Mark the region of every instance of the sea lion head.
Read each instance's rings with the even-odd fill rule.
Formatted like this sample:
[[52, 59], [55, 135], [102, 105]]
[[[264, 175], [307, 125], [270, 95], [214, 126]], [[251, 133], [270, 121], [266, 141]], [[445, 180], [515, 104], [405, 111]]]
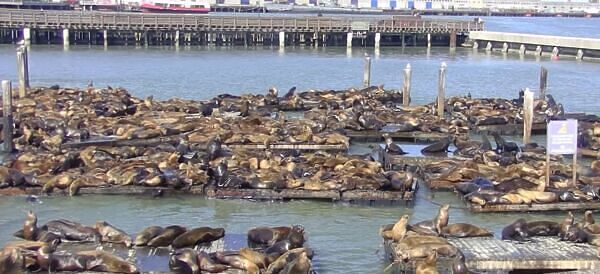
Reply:
[[584, 221], [583, 219], [584, 226], [586, 225], [590, 225], [595, 223], [595, 220], [593, 219], [592, 212], [591, 210], [586, 210], [584, 214]]

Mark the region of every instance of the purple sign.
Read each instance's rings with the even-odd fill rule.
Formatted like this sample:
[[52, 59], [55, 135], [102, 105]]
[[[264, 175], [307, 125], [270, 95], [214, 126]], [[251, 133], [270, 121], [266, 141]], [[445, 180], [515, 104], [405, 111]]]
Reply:
[[547, 144], [548, 154], [577, 154], [577, 148], [578, 124], [577, 120], [569, 119], [571, 120], [559, 121], [550, 121], [547, 128], [547, 135], [548, 139]]

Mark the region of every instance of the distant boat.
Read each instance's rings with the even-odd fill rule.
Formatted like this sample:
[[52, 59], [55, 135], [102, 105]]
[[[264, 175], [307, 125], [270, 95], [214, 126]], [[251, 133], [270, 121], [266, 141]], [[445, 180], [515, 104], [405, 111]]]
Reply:
[[210, 4], [205, 0], [194, 1], [184, 0], [155, 0], [157, 1], [144, 2], [140, 5], [140, 9], [144, 12], [153, 13], [210, 13]]

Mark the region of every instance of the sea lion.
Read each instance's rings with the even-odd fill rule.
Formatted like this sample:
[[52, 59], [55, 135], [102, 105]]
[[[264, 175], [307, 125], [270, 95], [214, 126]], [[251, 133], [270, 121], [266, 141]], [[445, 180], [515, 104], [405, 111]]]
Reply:
[[216, 263], [208, 254], [203, 251], [199, 251], [197, 257], [197, 264], [198, 264], [201, 271], [206, 271], [210, 273], [220, 273], [225, 271], [229, 269], [229, 266], [221, 264]]
[[468, 274], [473, 273], [466, 266], [464, 254], [459, 250], [458, 250], [456, 255], [453, 260], [452, 267], [452, 273], [455, 274]]
[[385, 133], [381, 135], [384, 138], [385, 142], [385, 152], [395, 155], [403, 155], [408, 153], [404, 152], [400, 146], [394, 143], [392, 139], [388, 133]]
[[23, 238], [26, 240], [35, 241], [38, 233], [37, 220], [37, 216], [31, 211], [32, 210], [28, 211], [26, 220], [23, 226]]
[[440, 235], [444, 237], [455, 237], [459, 238], [466, 237], [484, 237], [493, 236], [493, 233], [487, 230], [474, 225], [469, 224], [465, 223], [457, 223], [451, 224], [446, 226], [442, 228]]
[[502, 240], [510, 240], [517, 241], [521, 242], [526, 241], [527, 238], [530, 237], [530, 233], [528, 229], [526, 220], [522, 218], [520, 218], [511, 224], [502, 229]]
[[588, 210], [586, 211], [585, 211], [583, 220], [582, 225], [583, 229], [588, 232], [594, 234], [600, 234], [600, 225], [596, 224], [592, 214], [592, 211]]
[[288, 251], [283, 254], [277, 258], [270, 264], [265, 272], [267, 274], [276, 274], [281, 272], [289, 263], [293, 261], [301, 255], [299, 254], [305, 253], [309, 259], [312, 255], [312, 250], [305, 248], [297, 248]]
[[438, 273], [437, 266], [437, 250], [433, 249], [427, 257], [423, 261], [419, 261], [417, 264], [415, 273], [418, 274], [436, 274]]
[[52, 254], [52, 253], [48, 246], [45, 246], [40, 248], [37, 252], [36, 257], [37, 265], [40, 270], [53, 271], [74, 271], [78, 272], [88, 270], [87, 264], [94, 258], [91, 256], [79, 256], [71, 254]]
[[289, 89], [287, 93], [282, 97], [286, 99], [287, 99], [291, 98], [294, 94], [295, 90], [296, 92], [296, 88], [294, 85], [293, 87]]
[[418, 258], [423, 258], [427, 257], [429, 253], [433, 250], [437, 251], [439, 255], [446, 257], [454, 257], [458, 249], [451, 244], [431, 243], [425, 243], [420, 245], [419, 245], [410, 249], [397, 249], [397, 256], [405, 260], [410, 260]]
[[211, 161], [215, 159], [220, 155], [222, 147], [221, 136], [217, 135], [212, 139], [211, 139], [207, 145], [207, 156], [209, 161]]
[[[411, 226], [413, 231], [418, 232], [426, 231], [426, 235], [439, 235], [443, 227], [447, 226], [449, 218], [449, 214], [448, 212], [450, 205], [446, 203], [446, 205], [441, 206], [436, 216], [433, 220], [423, 221], [415, 224]], [[416, 231], [412, 228], [418, 229]]]
[[295, 225], [290, 227], [285, 226], [275, 227], [260, 227], [254, 228], [248, 231], [248, 240], [249, 244], [266, 245], [271, 245], [279, 241], [286, 239], [293, 234], [303, 234], [303, 228], [299, 225]]
[[527, 225], [530, 236], [556, 236], [558, 235], [560, 230], [560, 226], [557, 222], [545, 221], [535, 221], [531, 222], [528, 222]]
[[175, 238], [171, 244], [175, 248], [180, 248], [193, 246], [204, 243], [208, 243], [219, 239], [223, 237], [225, 233], [225, 229], [221, 228], [200, 227], [188, 231], [182, 234]]
[[177, 273], [196, 274], [200, 274], [200, 267], [198, 263], [198, 255], [197, 251], [191, 248], [183, 248], [181, 249], [177, 249], [170, 255], [169, 260], [169, 269]]
[[448, 152], [448, 148], [451, 142], [451, 138], [450, 136], [446, 138], [444, 138], [426, 147], [421, 150], [421, 153], [425, 154], [438, 153], [444, 153]]
[[82, 251], [77, 253], [78, 256], [93, 256], [93, 259], [89, 261], [87, 265], [86, 270], [102, 272], [121, 273], [131, 274], [135, 274], [139, 273], [137, 266], [131, 263], [130, 263], [119, 257], [107, 252], [93, 250], [95, 251]]
[[43, 226], [40, 229], [57, 235], [64, 239], [72, 241], [93, 242], [100, 242], [102, 237], [96, 229], [81, 224], [73, 221], [62, 219], [57, 220], [53, 220], [48, 222]]
[[249, 248], [241, 248], [239, 252], [241, 256], [249, 260], [258, 266], [259, 268], [264, 269], [268, 266], [268, 262], [267, 257], [266, 255], [260, 252], [253, 250]]
[[395, 223], [391, 230], [391, 239], [396, 242], [400, 241], [401, 240], [406, 236], [407, 230], [407, 226], [409, 218], [409, 215], [403, 215], [399, 220], [399, 221]]
[[287, 240], [282, 240], [277, 242], [265, 249], [265, 253], [270, 257], [274, 257], [276, 258], [282, 254], [292, 249], [290, 242]]
[[516, 190], [516, 193], [528, 199], [536, 202], [537, 203], [550, 203], [555, 202], [559, 199], [557, 194], [553, 192], [535, 191], [526, 190], [521, 188], [520, 188]]
[[565, 235], [564, 240], [566, 240], [577, 243], [587, 243], [590, 239], [590, 235], [582, 229], [576, 226], [570, 226], [566, 234]]
[[184, 227], [176, 225], [171, 225], [173, 226], [168, 226], [157, 236], [148, 241], [147, 245], [151, 247], [165, 247], [170, 245], [173, 241], [176, 238], [187, 231], [188, 230]]
[[407, 237], [398, 242], [398, 246], [403, 248], [404, 249], [410, 249], [420, 246], [418, 245], [429, 244], [447, 244], [449, 243], [447, 239], [441, 237], [435, 236], [412, 235], [411, 236], [407, 236]]
[[279, 273], [282, 274], [307, 274], [311, 273], [311, 269], [312, 267], [310, 259], [308, 257], [306, 252], [300, 252], [297, 257], [286, 265]]
[[135, 239], [134, 244], [136, 246], [144, 246], [151, 240], [161, 234], [164, 230], [165, 229], [159, 226], [151, 226], [146, 228], [139, 233], [137, 235]]
[[496, 143], [496, 152], [499, 154], [505, 152], [509, 152], [513, 151], [515, 152], [519, 152], [520, 148], [516, 143], [512, 142], [508, 142], [503, 139], [498, 133], [499, 132], [491, 132], [492, 137], [493, 136]]
[[131, 237], [125, 232], [113, 226], [105, 221], [99, 221], [95, 224], [95, 228], [101, 236], [101, 242], [119, 243], [123, 243], [126, 247], [131, 247], [132, 243]]
[[244, 270], [249, 274], [259, 274], [260, 272], [259, 268], [251, 261], [245, 258], [238, 254], [228, 254], [224, 252], [216, 251], [215, 256], [221, 263], [227, 264], [234, 268]]
[[0, 273], [7, 274], [26, 274], [29, 272], [24, 268], [25, 263], [25, 259], [18, 248], [8, 247], [0, 251]]
[[570, 210], [567, 214], [567, 215], [560, 225], [559, 230], [558, 236], [559, 236], [561, 240], [565, 240], [566, 239], [566, 235], [570, 228], [571, 227], [573, 226], [574, 222], [574, 217], [571, 211]]

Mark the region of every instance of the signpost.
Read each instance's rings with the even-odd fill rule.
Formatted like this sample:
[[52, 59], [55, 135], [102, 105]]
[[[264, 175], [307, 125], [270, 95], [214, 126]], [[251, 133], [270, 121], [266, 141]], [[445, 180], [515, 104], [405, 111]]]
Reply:
[[577, 152], [578, 124], [577, 120], [569, 119], [570, 120], [558, 121], [550, 121], [547, 128], [547, 135], [548, 137], [547, 142], [546, 165], [546, 186], [549, 186], [550, 170], [550, 154], [573, 154], [573, 186], [576, 186]]

